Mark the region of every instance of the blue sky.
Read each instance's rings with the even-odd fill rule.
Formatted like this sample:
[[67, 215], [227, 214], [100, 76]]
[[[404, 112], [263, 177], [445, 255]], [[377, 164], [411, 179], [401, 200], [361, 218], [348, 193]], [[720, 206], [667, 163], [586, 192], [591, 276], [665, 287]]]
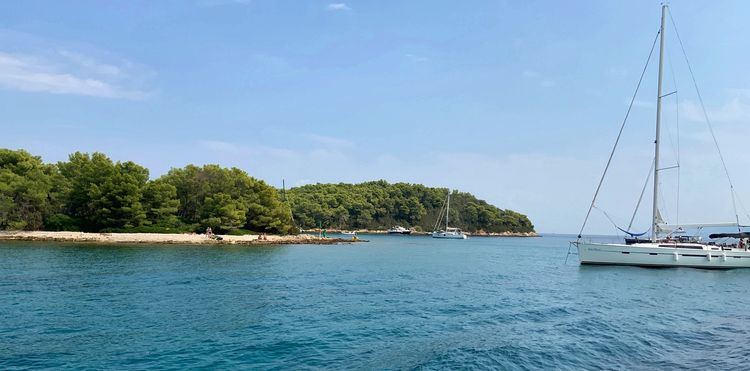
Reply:
[[[658, 27], [659, 1], [485, 1], [463, 2], [423, 1], [274, 1], [187, 0], [181, 1], [32, 1], [0, 2], [0, 147], [26, 149], [50, 162], [64, 160], [71, 151], [103, 151], [116, 160], [133, 160], [149, 168], [153, 178], [188, 163], [236, 166], [276, 186], [285, 178], [288, 186], [319, 182], [356, 182], [379, 179], [413, 182], [468, 191], [498, 206], [527, 213], [541, 232], [575, 233], [580, 225]], [[743, 1], [673, 1], [672, 9], [739, 195], [750, 207], [750, 176], [742, 173], [750, 164], [748, 150], [750, 111], [750, 76], [747, 72], [750, 4]], [[665, 100], [665, 120], [670, 138], [664, 161], [675, 161], [676, 125], [679, 118], [682, 167], [678, 218], [683, 222], [730, 221], [733, 215], [725, 180], [673, 32], [667, 31], [669, 54], [667, 88], [679, 93]], [[627, 223], [651, 162], [656, 70], [652, 62], [599, 204], [619, 224]], [[665, 214], [677, 219], [674, 177], [665, 176]], [[612, 225], [596, 211], [587, 232], [612, 233]], [[639, 213], [637, 228], [646, 229], [648, 212]]]

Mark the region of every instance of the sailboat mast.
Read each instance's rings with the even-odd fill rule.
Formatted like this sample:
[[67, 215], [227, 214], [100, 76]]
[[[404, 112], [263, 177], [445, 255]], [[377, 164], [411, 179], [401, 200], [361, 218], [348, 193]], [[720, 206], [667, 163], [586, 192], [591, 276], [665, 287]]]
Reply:
[[450, 189], [447, 198], [446, 217], [446, 231], [448, 230], [449, 222], [449, 217], [450, 199], [450, 194], [451, 192]]
[[663, 2], [661, 15], [660, 38], [659, 68], [658, 73], [658, 87], [657, 98], [655, 143], [654, 174], [653, 212], [652, 217], [652, 227], [651, 240], [655, 242], [658, 238], [657, 231], [658, 225], [658, 217], [659, 173], [660, 147], [660, 135], [662, 92], [663, 63], [664, 57], [665, 29], [665, 24], [667, 4]]

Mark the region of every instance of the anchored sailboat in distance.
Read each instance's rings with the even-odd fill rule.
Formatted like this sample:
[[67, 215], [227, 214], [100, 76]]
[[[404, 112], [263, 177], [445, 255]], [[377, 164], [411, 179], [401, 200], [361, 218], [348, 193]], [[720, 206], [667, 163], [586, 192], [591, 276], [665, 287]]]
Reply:
[[435, 229], [432, 234], [432, 238], [453, 239], [466, 239], [467, 235], [462, 232], [461, 229], [449, 227], [449, 221], [450, 199], [450, 191], [449, 189], [445, 205], [446, 206], [445, 225], [445, 230], [437, 230], [440, 220], [439, 218], [436, 224]]
[[[748, 251], [748, 240], [750, 233], [742, 232], [735, 205], [735, 223], [713, 223], [690, 225], [670, 225], [664, 222], [659, 212], [658, 203], [660, 192], [659, 173], [667, 168], [660, 168], [660, 130], [662, 110], [662, 98], [671, 94], [662, 95], [662, 82], [666, 17], [669, 7], [662, 3], [661, 24], [658, 36], [660, 43], [657, 103], [656, 110], [656, 135], [653, 168], [653, 203], [650, 239], [639, 239], [639, 235], [620, 229], [632, 236], [623, 243], [597, 243], [584, 241], [581, 236], [595, 203], [620, 138], [618, 137], [592, 201], [577, 240], [572, 242], [570, 246], [576, 246], [581, 264], [601, 264], [676, 267], [719, 268], [727, 268], [750, 267], [750, 251]], [[717, 244], [704, 242], [700, 236], [688, 236], [684, 234], [685, 228], [723, 227], [734, 226], [738, 233], [712, 234], [708, 238], [732, 238], [738, 240], [737, 244]], [[724, 167], [734, 199], [736, 194], [725, 165]], [[723, 164], [723, 157], [717, 143], [716, 146]], [[620, 136], [627, 120], [627, 116], [620, 129]], [[692, 72], [688, 61], [688, 69]]]

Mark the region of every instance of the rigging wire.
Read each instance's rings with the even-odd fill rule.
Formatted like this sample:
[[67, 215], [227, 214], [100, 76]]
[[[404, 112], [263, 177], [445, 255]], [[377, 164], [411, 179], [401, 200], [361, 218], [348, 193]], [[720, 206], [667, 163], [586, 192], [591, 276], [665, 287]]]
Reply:
[[600, 208], [596, 206], [593, 207], [593, 208], [602, 213], [609, 221], [615, 228], [615, 230], [619, 229], [618, 225], [617, 224], [610, 216], [607, 212]]
[[748, 213], [748, 211], [745, 207], [741, 199], [738, 194], [737, 196], [737, 200], [740, 205], [740, 206], [744, 212], [746, 217], [750, 223], [750, 213]]
[[615, 153], [634, 103], [652, 56], [656, 43], [661, 32], [661, 28], [657, 33], [655, 37], [645, 65], [642, 72], [626, 113], [622, 123], [617, 137], [602, 175], [599, 182], [583, 223], [578, 235], [578, 239], [580, 239], [587, 222], [590, 216], [592, 210], [595, 206], [595, 203], [602, 185]]
[[691, 76], [692, 81], [708, 127], [715, 146], [719, 155], [728, 183], [729, 183], [733, 209], [734, 210], [738, 231], [741, 231], [737, 206], [736, 197], [737, 195], [725, 161], [716, 137], [701, 94], [690, 63], [685, 50], [684, 45], [679, 34], [676, 24], [670, 12], [668, 12], [672, 24], [679, 43], [689, 71]]
[[[675, 224], [679, 224], [679, 220], [681, 177], [681, 161], [680, 132], [679, 107], [679, 88], [677, 82], [671, 51], [668, 44], [666, 46], [669, 66], [674, 87], [675, 103], [675, 123], [677, 133], [676, 134], [676, 161], [677, 179]], [[670, 142], [673, 146], [671, 132], [669, 134]]]
[[[433, 231], [440, 231], [439, 227], [443, 219], [443, 215], [447, 205], [447, 198], [443, 200], [443, 203], [438, 213], [438, 218], [433, 229]], [[448, 192], [450, 193], [450, 189]]]
[[660, 215], [663, 221], [667, 221], [670, 220], [669, 213], [668, 215], [667, 210], [666, 203], [663, 191], [663, 183], [660, 182], [659, 193], [659, 197], [661, 202]]
[[633, 223], [640, 206], [647, 187], [652, 174], [655, 163], [653, 160], [650, 168], [639, 198], [634, 211], [631, 218], [627, 229], [632, 231], [632, 225]]
[[676, 154], [677, 170], [677, 186], [675, 223], [679, 225], [680, 192], [681, 184], [681, 161], [680, 132], [679, 95], [679, 88], [675, 74], [675, 70], [673, 66], [671, 52], [668, 46], [667, 47], [668, 59], [674, 86], [675, 96], [675, 118], [677, 134], [676, 136], [677, 148]]
[[615, 235], [616, 235], [621, 238], [620, 232], [626, 233], [627, 234], [631, 236], [641, 236], [647, 233], [648, 231], [641, 233], [634, 233], [628, 230], [623, 229], [620, 227], [618, 225], [608, 213], [604, 210], [594, 205], [594, 209], [601, 212], [609, 221], [613, 226], [615, 231]]
[[[675, 99], [677, 99], [676, 94], [677, 96], [677, 89], [676, 78], [674, 73], [674, 69], [672, 65], [671, 56], [670, 51], [668, 45], [664, 45], [667, 52], [668, 57], [664, 59], [668, 61], [673, 84], [675, 89], [670, 93], [662, 95], [661, 99], [662, 98], [666, 98], [668, 96], [675, 95]], [[678, 157], [678, 150], [675, 145], [675, 141], [673, 137], [670, 125], [663, 125], [667, 132], [667, 137], [669, 140], [670, 146], [675, 157]], [[679, 166], [679, 163], [676, 164]]]

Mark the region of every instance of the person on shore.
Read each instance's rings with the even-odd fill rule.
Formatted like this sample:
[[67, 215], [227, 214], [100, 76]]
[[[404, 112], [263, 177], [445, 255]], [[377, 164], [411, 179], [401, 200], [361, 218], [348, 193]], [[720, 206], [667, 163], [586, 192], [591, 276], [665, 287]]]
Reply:
[[322, 232], [322, 236], [323, 238], [327, 238], [327, 230], [324, 229]]
[[205, 231], [206, 236], [211, 237], [213, 234], [212, 229], [210, 226], [206, 228], [206, 233]]

